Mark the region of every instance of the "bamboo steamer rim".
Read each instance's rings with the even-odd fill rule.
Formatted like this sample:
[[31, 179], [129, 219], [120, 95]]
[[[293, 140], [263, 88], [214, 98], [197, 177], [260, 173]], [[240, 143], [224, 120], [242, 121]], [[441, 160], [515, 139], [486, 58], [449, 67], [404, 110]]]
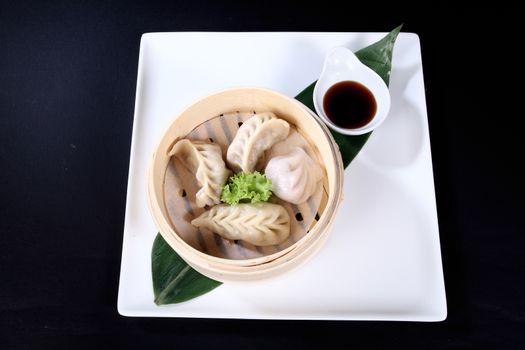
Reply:
[[[173, 249], [189, 264], [200, 272], [213, 278], [221, 280], [229, 280], [228, 276], [236, 280], [242, 279], [241, 275], [266, 274], [270, 275], [273, 271], [291, 264], [292, 260], [311, 249], [319, 241], [319, 237], [327, 234], [342, 199], [343, 173], [343, 165], [339, 149], [326, 125], [310, 110], [297, 100], [270, 89], [255, 87], [240, 87], [227, 89], [212, 93], [190, 104], [177, 115], [165, 131], [155, 149], [149, 166], [148, 183], [148, 205], [154, 221], [162, 236]], [[323, 139], [316, 138], [316, 147], [324, 161], [328, 177], [328, 202], [319, 220], [306, 235], [289, 247], [276, 253], [261, 257], [248, 259], [230, 259], [212, 256], [193, 248], [182, 239], [171, 225], [170, 220], [166, 217], [164, 198], [158, 186], [163, 187], [165, 172], [170, 158], [166, 155], [169, 148], [176, 140], [182, 138], [198, 125], [226, 111], [222, 109], [213, 110], [213, 102], [210, 110], [210, 102], [221, 98], [226, 101], [235, 100], [235, 95], [241, 95], [245, 97], [255, 99], [259, 104], [266, 105], [261, 100], [276, 100], [280, 103], [279, 107], [285, 107], [294, 114], [286, 116], [297, 120], [308, 121], [309, 127], [319, 128]], [[319, 143], [327, 143], [321, 146], [329, 149], [329, 156], [319, 150]], [[183, 124], [191, 115], [196, 122], [191, 125]], [[231, 104], [228, 110], [245, 109]], [[198, 114], [199, 110], [204, 108], [207, 112], [205, 116]], [[304, 131], [299, 123], [294, 123], [298, 130]], [[174, 139], [172, 135], [176, 128], [178, 136]], [[329, 166], [333, 165], [332, 174], [328, 174]], [[268, 109], [273, 109], [269, 104]]]

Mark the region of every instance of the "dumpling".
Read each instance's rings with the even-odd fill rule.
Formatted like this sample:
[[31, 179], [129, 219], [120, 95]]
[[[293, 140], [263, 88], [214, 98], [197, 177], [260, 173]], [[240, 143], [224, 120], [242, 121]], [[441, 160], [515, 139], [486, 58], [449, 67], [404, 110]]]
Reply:
[[289, 124], [285, 121], [276, 117], [274, 113], [269, 112], [255, 115], [247, 120], [242, 124], [227, 151], [227, 161], [231, 169], [237, 172], [241, 171], [246, 172], [253, 172], [257, 163], [264, 151], [268, 149], [274, 144], [285, 139], [288, 135], [289, 131]]
[[195, 174], [198, 183], [201, 187], [196, 194], [196, 206], [201, 207], [209, 205], [219, 204], [222, 187], [232, 173], [226, 167], [222, 157], [222, 151], [219, 145], [208, 143], [201, 141], [191, 141], [186, 139], [182, 139], [175, 144], [169, 152], [169, 156], [176, 156], [188, 166]]
[[271, 180], [273, 185], [272, 192], [278, 197], [290, 203], [299, 204], [307, 201], [310, 196], [314, 194], [319, 185], [319, 181], [323, 178], [323, 171], [319, 165], [300, 147], [295, 147], [291, 152], [285, 155], [272, 158], [268, 163], [265, 170], [266, 177]]
[[223, 204], [215, 206], [202, 214], [190, 223], [197, 227], [204, 227], [214, 232], [227, 239], [234, 240], [242, 240], [257, 246], [261, 246], [278, 244], [285, 240], [290, 234], [290, 219], [288, 213], [285, 208], [280, 205], [264, 202], [266, 203], [246, 204], [241, 204], [233, 206]]

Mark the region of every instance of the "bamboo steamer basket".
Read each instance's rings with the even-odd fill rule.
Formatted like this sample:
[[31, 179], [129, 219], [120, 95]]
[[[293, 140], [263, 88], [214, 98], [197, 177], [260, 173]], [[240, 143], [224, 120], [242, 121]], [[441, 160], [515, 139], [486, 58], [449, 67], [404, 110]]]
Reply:
[[[252, 87], [228, 89], [211, 94], [190, 105], [177, 116], [164, 133], [152, 156], [148, 177], [148, 202], [153, 219], [163, 238], [189, 265], [201, 273], [213, 279], [224, 282], [235, 282], [259, 280], [279, 275], [298, 266], [314, 255], [328, 237], [332, 223], [342, 200], [343, 170], [341, 155], [332, 135], [321, 120], [298, 101], [273, 90]], [[243, 121], [257, 112], [272, 112], [289, 123], [291, 127], [290, 137], [266, 152], [263, 162], [267, 162], [272, 156], [284, 154], [295, 146], [300, 146], [324, 168], [325, 174], [317, 192], [304, 204], [297, 206], [275, 199], [289, 211], [292, 233], [285, 243], [269, 247], [255, 247], [241, 241], [229, 241], [211, 232], [205, 232], [190, 225], [191, 220], [207, 209], [197, 208], [191, 198], [197, 189], [191, 169], [187, 169], [168, 155], [170, 149], [179, 140], [185, 138], [217, 142], [223, 150], [224, 160], [228, 145]]]

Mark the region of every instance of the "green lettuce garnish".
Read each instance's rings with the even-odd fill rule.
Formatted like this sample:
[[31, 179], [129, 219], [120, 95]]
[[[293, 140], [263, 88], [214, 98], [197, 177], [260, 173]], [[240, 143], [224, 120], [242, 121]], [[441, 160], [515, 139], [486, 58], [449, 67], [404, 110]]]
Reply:
[[221, 201], [233, 205], [240, 203], [253, 203], [264, 202], [268, 200], [272, 194], [272, 182], [263, 174], [257, 171], [250, 173], [241, 172], [234, 175], [230, 178], [226, 185], [223, 186], [221, 196]]

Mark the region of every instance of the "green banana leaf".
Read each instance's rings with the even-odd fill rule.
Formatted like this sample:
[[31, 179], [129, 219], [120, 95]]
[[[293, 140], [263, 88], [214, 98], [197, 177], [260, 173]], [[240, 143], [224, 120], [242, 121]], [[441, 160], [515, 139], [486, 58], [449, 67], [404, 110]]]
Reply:
[[152, 264], [153, 286], [155, 299], [154, 300], [157, 305], [177, 303], [192, 299], [208, 292], [222, 284], [199, 273], [188, 265], [167, 243], [160, 234], [157, 234], [152, 249]]
[[[152, 249], [152, 274], [155, 303], [158, 305], [178, 303], [192, 299], [208, 292], [222, 284], [199, 273], [189, 266], [166, 242], [161, 235], [157, 233]], [[401, 29], [402, 24], [379, 41], [356, 52], [358, 58], [382, 77], [386, 84], [389, 84], [392, 56], [395, 41]], [[345, 169], [349, 165], [367, 141], [371, 133], [357, 136], [346, 136], [331, 130], [341, 152]], [[296, 96], [298, 100], [314, 111], [313, 98], [314, 82]]]

